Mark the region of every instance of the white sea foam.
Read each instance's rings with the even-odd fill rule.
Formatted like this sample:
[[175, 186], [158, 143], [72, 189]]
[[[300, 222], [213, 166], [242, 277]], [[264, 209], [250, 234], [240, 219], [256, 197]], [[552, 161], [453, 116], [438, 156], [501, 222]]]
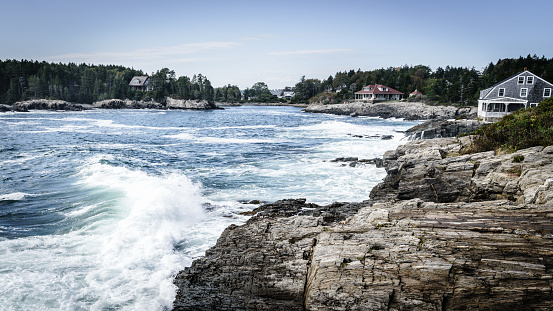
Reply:
[[245, 125], [243, 126], [235, 126], [215, 127], [211, 127], [201, 128], [204, 130], [208, 129], [213, 130], [219, 130], [238, 129], [256, 129], [271, 128], [275, 128], [278, 126], [274, 125]]
[[27, 193], [18, 192], [14, 192], [16, 193], [0, 194], [0, 201], [15, 201], [22, 200], [26, 197], [31, 195]]
[[197, 136], [191, 133], [185, 132], [183, 133], [163, 136], [169, 138], [173, 138], [183, 140], [188, 140], [192, 141], [196, 143], [213, 144], [242, 144], [265, 143], [274, 143], [278, 141], [271, 139], [266, 139], [246, 138], [224, 137]]
[[[78, 188], [92, 196], [87, 205], [79, 206], [66, 214], [68, 218], [81, 221], [85, 224], [65, 234], [0, 241], [0, 254], [3, 264], [0, 273], [0, 305], [11, 310], [29, 309], [34, 305], [39, 309], [62, 309], [66, 310], [83, 309], [99, 310], [110, 309], [135, 310], [160, 310], [171, 307], [176, 289], [172, 282], [173, 276], [193, 259], [182, 253], [175, 252], [175, 246], [190, 238], [191, 233], [201, 231], [201, 222], [205, 220], [199, 188], [184, 175], [172, 174], [161, 176], [152, 176], [142, 172], [100, 163], [102, 157], [93, 159], [80, 169]], [[13, 193], [1, 197], [12, 199], [21, 199], [27, 194]], [[206, 246], [200, 243], [196, 251], [205, 250]]]

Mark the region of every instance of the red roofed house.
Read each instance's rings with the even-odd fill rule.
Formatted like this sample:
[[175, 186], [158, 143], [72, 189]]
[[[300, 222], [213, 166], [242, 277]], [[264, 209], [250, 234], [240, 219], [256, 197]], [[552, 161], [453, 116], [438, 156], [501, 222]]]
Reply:
[[403, 93], [383, 85], [376, 84], [374, 85], [370, 85], [363, 87], [362, 91], [355, 92], [355, 101], [370, 101], [375, 102], [373, 101], [396, 100], [402, 100]]
[[420, 92], [421, 91], [416, 90], [408, 95], [410, 96], [408, 97], [417, 96], [421, 96], [424, 94]]

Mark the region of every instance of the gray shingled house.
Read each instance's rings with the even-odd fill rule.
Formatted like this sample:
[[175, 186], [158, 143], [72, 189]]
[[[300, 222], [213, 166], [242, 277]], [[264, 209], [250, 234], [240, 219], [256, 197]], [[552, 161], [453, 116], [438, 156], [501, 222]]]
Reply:
[[151, 91], [153, 89], [151, 83], [150, 85], [150, 80], [148, 76], [134, 76], [131, 80], [129, 84], [130, 87], [135, 90], [147, 91]]
[[540, 102], [552, 95], [553, 84], [526, 70], [525, 70], [487, 89], [481, 91], [478, 103], [478, 116], [485, 121], [497, 121], [506, 115], [523, 108], [535, 107]]

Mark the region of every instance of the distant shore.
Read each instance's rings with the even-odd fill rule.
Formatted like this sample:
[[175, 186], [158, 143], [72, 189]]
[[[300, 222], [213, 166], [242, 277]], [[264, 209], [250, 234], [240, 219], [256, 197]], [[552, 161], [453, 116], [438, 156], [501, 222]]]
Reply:
[[452, 106], [432, 106], [417, 102], [406, 102], [393, 101], [387, 102], [374, 103], [354, 102], [339, 104], [321, 105], [323, 104], [311, 104], [302, 111], [314, 113], [325, 113], [339, 115], [362, 116], [366, 116], [388, 118], [402, 118], [406, 120], [419, 120], [442, 119], [453, 119], [462, 116], [469, 118], [475, 118], [477, 112], [476, 107], [459, 108]]
[[59, 100], [55, 100], [39, 99], [17, 102], [12, 105], [0, 105], [0, 112], [14, 111], [15, 112], [26, 112], [30, 110], [45, 110], [78, 111], [94, 109], [185, 109], [196, 110], [223, 109], [213, 103], [203, 100], [188, 100], [174, 99], [167, 97], [164, 103], [152, 101], [146, 101], [111, 99], [99, 101], [89, 104], [76, 103]]
[[257, 102], [237, 103], [218, 102], [214, 103], [218, 106], [222, 107], [226, 107], [247, 106], [287, 106], [305, 108], [309, 106], [310, 105], [304, 104], [298, 104], [278, 103], [261, 103]]

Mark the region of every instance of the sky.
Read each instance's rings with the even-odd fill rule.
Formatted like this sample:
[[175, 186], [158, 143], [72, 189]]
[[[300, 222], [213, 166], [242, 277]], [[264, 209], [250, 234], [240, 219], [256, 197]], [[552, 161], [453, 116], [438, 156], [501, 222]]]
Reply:
[[433, 69], [446, 66], [475, 68], [481, 70], [490, 63], [500, 59], [531, 55], [553, 58], [553, 44], [550, 19], [553, 14], [553, 0], [533, 0], [530, 5], [520, 0], [407, 1], [401, 0], [270, 1], [230, 0], [180, 0], [109, 0], [80, 1], [50, 0], [0, 0], [0, 59], [24, 59], [50, 62], [123, 65], [151, 74], [162, 68], [174, 70], [177, 76], [192, 76], [200, 73], [208, 78], [213, 86], [236, 85], [243, 89], [264, 81], [271, 90], [295, 85], [302, 77], [324, 79], [341, 71], [370, 70], [407, 65], [425, 65]]

